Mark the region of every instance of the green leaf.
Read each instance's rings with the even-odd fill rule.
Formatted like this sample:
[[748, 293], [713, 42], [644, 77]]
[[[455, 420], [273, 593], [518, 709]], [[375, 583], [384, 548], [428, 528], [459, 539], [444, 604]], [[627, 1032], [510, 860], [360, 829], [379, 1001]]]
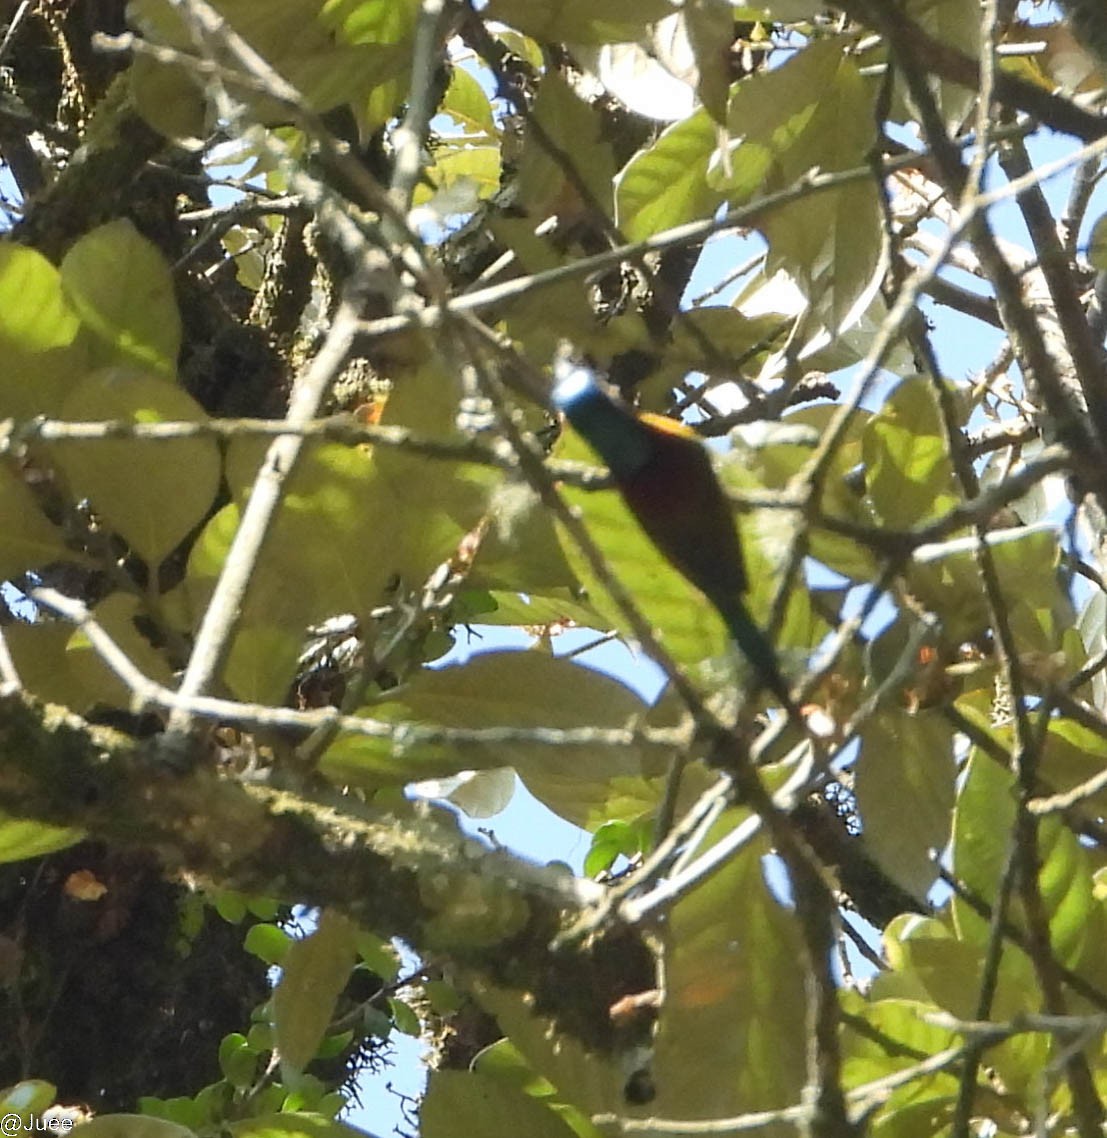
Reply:
[[316, 930], [307, 937], [294, 941], [285, 954], [282, 963], [282, 976], [273, 996], [272, 1004], [277, 1046], [285, 1081], [290, 1081], [314, 1058], [332, 1020], [338, 997], [345, 987], [356, 958], [355, 930], [348, 920], [333, 910], [323, 909]]
[[132, 60], [127, 74], [129, 92], [136, 112], [153, 130], [194, 151], [202, 146], [207, 130], [208, 116], [206, 102], [202, 91], [192, 79], [185, 66], [164, 63], [144, 53], [138, 53]]
[[514, 766], [531, 793], [564, 817], [582, 826], [601, 808], [613, 777], [662, 773], [666, 760], [663, 751], [634, 743], [621, 747], [551, 746], [523, 741], [500, 741], [463, 746], [412, 741], [403, 730], [403, 723], [463, 728], [512, 727], [516, 728], [627, 727], [648, 710], [639, 697], [618, 681], [538, 651], [512, 652], [484, 653], [464, 665], [420, 672], [394, 697], [362, 709], [359, 714], [398, 725], [391, 740], [349, 735], [340, 737], [323, 756], [322, 770], [339, 784], [373, 784], [384, 781], [414, 781], [453, 774], [459, 770]]
[[416, 205], [427, 204], [432, 211], [442, 217], [472, 212], [478, 201], [492, 196], [500, 186], [501, 160], [499, 146], [458, 146], [442, 145], [435, 151], [434, 162], [426, 171], [426, 177], [432, 186], [419, 185], [414, 198]]
[[[493, 985], [478, 979], [471, 987], [480, 1004], [495, 1020], [510, 1042], [502, 1047], [494, 1045], [475, 1060], [482, 1073], [532, 1097], [551, 1100], [551, 1088], [569, 1088], [561, 1093], [570, 1097], [574, 1108], [585, 1116], [608, 1111], [621, 1112], [627, 1108], [623, 1092], [628, 1074], [612, 1052], [590, 1051], [579, 1040], [548, 1019], [534, 1013], [533, 999], [526, 993]], [[577, 1128], [567, 1113], [560, 1111], [579, 1134], [592, 1134]], [[551, 1101], [550, 1105], [559, 1110], [559, 1104]]]
[[81, 1124], [83, 1133], [82, 1138], [192, 1138], [193, 1133], [190, 1129], [172, 1122], [139, 1114], [102, 1114]]
[[583, 867], [585, 876], [594, 876], [610, 868], [619, 856], [631, 857], [640, 851], [642, 835], [640, 828], [626, 821], [614, 820], [602, 824], [595, 833]]
[[166, 1100], [151, 1096], [143, 1096], [138, 1099], [137, 1105], [142, 1114], [155, 1117], [194, 1131], [199, 1131], [211, 1124], [215, 1113], [209, 1108], [211, 1095], [202, 1100], [200, 1095], [195, 1098], [177, 1096]]
[[315, 1113], [289, 1112], [255, 1117], [227, 1124], [227, 1129], [234, 1138], [366, 1138], [367, 1132], [341, 1123]]
[[215, 892], [212, 898], [212, 904], [216, 911], [223, 920], [231, 924], [237, 924], [244, 920], [247, 914], [246, 901], [244, 895], [236, 891], [223, 889]]
[[433, 1071], [420, 1110], [420, 1132], [423, 1138], [469, 1138], [478, 1134], [485, 1138], [512, 1138], [523, 1133], [530, 1138], [574, 1138], [574, 1130], [548, 1105], [501, 1080], [474, 1071]]
[[420, 7], [417, 0], [325, 0], [320, 10], [317, 5], [304, 5], [305, 11], [319, 9], [319, 21], [328, 29], [333, 29], [347, 44], [399, 44], [413, 37]]
[[[649, 1108], [660, 1117], [687, 1117], [690, 1111], [702, 1117], [724, 1117], [798, 1102], [803, 1089], [806, 1009], [803, 985], [797, 982], [796, 963], [803, 953], [794, 917], [771, 895], [763, 877], [762, 858], [769, 851], [764, 841], [755, 841], [674, 906], [664, 929], [666, 998], [657, 1023], [653, 1072], [659, 1095]], [[715, 825], [701, 853], [742, 821], [745, 812], [730, 811]], [[725, 1080], [718, 1077], [720, 1069], [731, 1073]]]
[[708, 166], [716, 148], [718, 128], [706, 111], [701, 109], [689, 117], [670, 126], [647, 148], [635, 155], [619, 174], [616, 186], [616, 217], [620, 230], [629, 240], [637, 241], [689, 221], [710, 216], [724, 199], [723, 193], [708, 184]]
[[394, 997], [389, 997], [387, 1001], [393, 1022], [397, 1030], [406, 1035], [417, 1038], [421, 1034], [422, 1026], [419, 1016], [409, 1004]]
[[859, 182], [814, 195], [808, 200], [779, 208], [767, 216], [762, 228], [770, 247], [765, 272], [785, 271], [799, 286], [814, 306], [814, 313], [833, 333], [851, 325], [873, 298], [882, 263], [882, 242], [880, 236], [879, 198], [869, 182]]
[[273, 1050], [275, 1046], [275, 1032], [271, 1023], [262, 1021], [252, 1023], [246, 1037], [251, 1048], [256, 1052], [260, 1053]]
[[398, 952], [392, 944], [374, 934], [359, 928], [356, 932], [357, 951], [360, 958], [368, 968], [387, 982], [394, 980], [399, 973], [400, 964]]
[[685, 29], [694, 54], [698, 73], [697, 92], [706, 110], [714, 121], [722, 125], [726, 123], [732, 63], [730, 56], [735, 24], [734, 10], [730, 0], [689, 0], [684, 6]]
[[42, 1080], [27, 1079], [5, 1088], [0, 1093], [0, 1115], [15, 1114], [25, 1123], [35, 1116], [41, 1114], [56, 1102], [57, 1088], [52, 1084]]
[[[145, 614], [137, 597], [123, 593], [113, 593], [96, 605], [92, 612], [100, 625], [145, 677], [166, 686], [172, 683], [172, 672], [162, 653], [155, 648], [138, 627]], [[129, 705], [132, 692], [100, 656], [83, 630], [74, 630], [66, 647], [67, 666], [86, 694], [82, 706], [98, 703], [122, 708]]]
[[[552, 214], [569, 214], [569, 219], [592, 204], [607, 216], [612, 213], [612, 186], [615, 170], [612, 148], [603, 135], [603, 124], [596, 110], [578, 96], [557, 71], [546, 71], [529, 117], [535, 125], [526, 138], [515, 181], [520, 200], [531, 216], [540, 219]], [[581, 202], [578, 188], [565, 172], [565, 162], [572, 162], [578, 179], [587, 189], [593, 203]]]
[[257, 1072], [259, 1055], [241, 1033], [231, 1033], [221, 1040], [218, 1052], [219, 1065], [224, 1077], [233, 1087], [244, 1089], [253, 1085]]
[[80, 325], [80, 319], [71, 307], [62, 287], [62, 281], [57, 269], [35, 249], [2, 240], [0, 244], [0, 340], [6, 348], [14, 347], [28, 353], [40, 353], [55, 348], [64, 348], [72, 343]]
[[[444, 469], [429, 490], [424, 458], [327, 443], [308, 444], [288, 480], [281, 506], [267, 536], [264, 553], [251, 578], [239, 631], [232, 646], [224, 677], [239, 697], [270, 702], [283, 698], [296, 668], [306, 626], [338, 614], [363, 615], [386, 600], [389, 588], [418, 589], [441, 563], [452, 556], [481, 517], [491, 483], [500, 477], [467, 463]], [[185, 584], [190, 612], [201, 614], [233, 540], [240, 507], [236, 502], [212, 517], [193, 548]], [[227, 479], [237, 500], [244, 501], [267, 451], [264, 441], [237, 438], [227, 450]], [[453, 398], [452, 389], [428, 376], [406, 378], [401, 391], [389, 399], [390, 418], [394, 400], [401, 423], [408, 426], [409, 386], [426, 410]]]
[[[786, 189], [811, 171], [832, 172], [863, 166], [873, 141], [872, 105], [876, 88], [862, 76], [850, 54], [853, 40], [828, 38], [803, 48], [777, 69], [758, 71], [735, 85], [728, 116], [729, 134], [735, 141], [727, 162], [719, 162], [712, 170], [712, 183], [735, 204], [744, 204], [757, 194]], [[758, 223], [771, 245], [765, 271], [770, 276], [781, 269], [804, 290], [825, 325], [836, 330], [851, 316], [856, 305], [874, 288], [882, 253], [878, 196], [869, 182], [859, 182], [783, 205], [760, 215]]]
[[[942, 852], [949, 838], [955, 795], [954, 781], [956, 773], [952, 728], [939, 712], [924, 712], [915, 716], [888, 706], [880, 716], [868, 718], [862, 730], [862, 753], [856, 766], [855, 792], [864, 828], [864, 840], [867, 851], [894, 880], [916, 898], [925, 899], [936, 877], [937, 867], [927, 850]], [[903, 809], [908, 801], [912, 809]]]
[[[989, 905], [994, 902], [997, 884], [1001, 879], [1009, 853], [1015, 817], [1013, 776], [977, 749], [971, 754], [955, 811], [952, 850], [952, 871], [971, 893]], [[982, 943], [989, 933], [986, 923], [966, 902], [955, 896], [952, 911], [959, 938]]]
[[[1089, 859], [1079, 840], [1056, 814], [1041, 820], [1038, 827], [1039, 885], [1045, 910], [1049, 920], [1050, 947], [1055, 958], [1068, 967], [1075, 967], [1082, 959], [1090, 936], [1098, 948], [1103, 930], [1102, 913], [1093, 898], [1093, 876]], [[1093, 924], [1093, 914], [1100, 919]]]
[[21, 478], [14, 473], [7, 463], [0, 462], [0, 579], [10, 579], [29, 569], [39, 568], [49, 562], [74, 557], [66, 550], [60, 531], [48, 521], [41, 511], [37, 499]]
[[[1107, 740], [1092, 728], [1066, 718], [1051, 718], [1038, 771], [1051, 793], [1062, 793], [1081, 785], [1107, 767]], [[1094, 795], [1082, 800], [1088, 807], [1107, 812], [1107, 788]]]
[[[854, 1019], [846, 1023], [842, 1040], [842, 1080], [844, 1087], [852, 1090], [917, 1066], [919, 1054], [929, 1056], [959, 1045], [962, 1041], [948, 1030], [928, 1024], [922, 1017], [935, 1009], [920, 1001], [905, 999], [883, 999], [866, 1003], [855, 992], [843, 992], [846, 1009]], [[958, 1071], [954, 1068], [923, 1074], [891, 1090], [874, 1117], [874, 1134], [928, 1135], [941, 1133], [943, 1124], [951, 1118], [959, 1087]], [[924, 1114], [916, 1126], [904, 1127], [908, 1112]], [[869, 1031], [858, 1030], [857, 1020], [869, 1026]]]
[[[303, 634], [297, 630], [307, 622], [301, 620], [300, 605], [293, 603], [289, 606], [274, 606], [270, 608], [263, 624], [258, 624], [259, 618], [253, 613], [238, 626], [222, 675], [239, 699], [264, 703], [280, 702], [296, 673], [303, 646]], [[285, 582], [291, 588], [308, 587], [307, 582], [294, 584], [291, 575]], [[275, 622], [281, 622], [282, 616], [287, 616], [287, 623], [283, 627]]]
[[257, 924], [249, 928], [244, 939], [244, 947], [246, 951], [258, 957], [266, 963], [272, 965], [280, 965], [294, 941], [285, 931], [273, 924]]
[[250, 914], [263, 921], [272, 921], [276, 919], [280, 911], [280, 903], [272, 898], [249, 895], [245, 897], [246, 906]]
[[[1014, 632], [1024, 649], [1053, 651], [1057, 629], [1050, 619], [1052, 607], [1062, 598], [1057, 575], [1058, 547], [1056, 530], [1049, 525], [992, 531], [986, 535]], [[979, 573], [977, 550], [980, 540], [976, 535], [918, 547], [906, 571], [912, 593], [921, 604], [941, 617], [943, 637], [947, 643], [961, 643], [975, 639], [989, 625], [990, 617]]]
[[497, 130], [489, 97], [475, 76], [466, 67], [456, 66], [452, 68], [449, 86], [439, 108], [440, 112], [448, 115], [470, 134], [484, 134], [491, 138], [496, 136]]
[[[904, 987], [928, 998], [935, 1005], [961, 1019], [971, 1019], [977, 1014], [984, 949], [983, 943], [958, 939], [950, 921], [909, 915], [896, 918], [885, 928], [884, 939], [886, 954], [896, 972], [879, 977], [872, 990], [874, 1000], [881, 1001], [888, 995], [899, 995]], [[1021, 950], [1008, 945], [1001, 958], [989, 1014], [998, 1022], [1012, 1020], [1039, 1007], [1040, 994], [1031, 962]], [[1014, 1037], [989, 1052], [989, 1065], [998, 1070], [1008, 1087], [1030, 1088], [1046, 1064], [1051, 1049], [1048, 1037], [1040, 1034], [1026, 1034]]]
[[648, 25], [657, 22], [674, 11], [671, 0], [545, 0], [540, 5], [528, 0], [490, 0], [483, 14], [484, 19], [500, 20], [541, 42], [569, 41], [584, 44], [602, 44], [640, 39]]
[[[952, 871], [971, 893], [989, 906], [995, 906], [998, 886], [1009, 858], [1016, 813], [1013, 775], [976, 750], [971, 756], [955, 814]], [[1102, 934], [1102, 912], [1093, 900], [1091, 867], [1086, 852], [1058, 815], [1042, 817], [1038, 822], [1039, 890], [1048, 925], [1051, 948], [1057, 959], [1069, 967], [1077, 966]], [[1008, 1003], [994, 1006], [993, 1015], [1005, 1017], [1037, 1007], [1040, 995], [1031, 964], [1022, 952], [1010, 948], [1003, 958], [1021, 961], [1021, 975], [1011, 982]], [[953, 899], [953, 913], [959, 936], [977, 945], [987, 944], [989, 924], [958, 896]], [[1024, 930], [1026, 919], [1015, 890], [1008, 918]]]
[[354, 1039], [354, 1035], [351, 1029], [326, 1035], [317, 1050], [316, 1057], [321, 1060], [331, 1059], [343, 1054], [350, 1046]]
[[[109, 439], [54, 443], [49, 452], [67, 477], [75, 497], [89, 497], [98, 512], [152, 568], [157, 566], [203, 518], [215, 498], [221, 474], [220, 452], [213, 438]], [[206, 417], [197, 403], [175, 384], [145, 371], [127, 367], [110, 367], [83, 376], [66, 399], [63, 408], [66, 418], [77, 421], [117, 420], [133, 424], [175, 421], [203, 422]]]
[[537, 1098], [550, 1097], [556, 1093], [556, 1088], [546, 1079], [536, 1075], [529, 1066], [524, 1056], [510, 1039], [504, 1038], [486, 1047], [476, 1055], [472, 1063], [472, 1069], [480, 1074], [492, 1077], [516, 1087]]
[[[974, 59], [979, 58], [981, 45], [981, 23], [976, 12], [959, 0], [908, 0], [904, 7], [904, 16], [939, 41]], [[942, 119], [949, 130], [955, 131], [961, 128], [967, 115], [974, 105], [975, 93], [963, 85], [950, 80], [936, 78], [929, 84]], [[904, 87], [902, 76], [896, 75], [897, 87]], [[906, 112], [914, 118], [918, 114], [913, 108]]]
[[[251, 0], [220, 0], [219, 13], [248, 44], [291, 84], [317, 113], [345, 103], [352, 107], [366, 136], [389, 117], [406, 91], [411, 59], [411, 38], [418, 9], [417, 0], [335, 0], [321, 5], [318, 0], [272, 0], [260, 5]], [[160, 89], [140, 70], [140, 111], [156, 129], [195, 131], [196, 121], [192, 114], [174, 115], [173, 101], [195, 99], [193, 77], [174, 65], [166, 66], [170, 77]], [[191, 49], [190, 32], [175, 12], [154, 0], [135, 0], [128, 8], [128, 16], [153, 42]], [[252, 119], [272, 126], [287, 123], [287, 109], [279, 102], [259, 93], [255, 85], [235, 83], [231, 74], [224, 78], [231, 95], [248, 106]], [[170, 106], [158, 106], [153, 101], [158, 94]]]
[[91, 693], [71, 664], [72, 660], [67, 651], [74, 630], [70, 624], [59, 622], [28, 624], [16, 623], [5, 628], [4, 636], [21, 682], [25, 689], [43, 701], [75, 709], [86, 708], [92, 699]]
[[63, 291], [59, 271], [35, 250], [6, 241], [0, 243], [0, 417], [29, 418], [36, 415], [57, 416], [64, 395], [75, 378], [88, 369], [88, 347], [85, 337], [77, 335], [81, 323]]
[[[825, 516], [860, 525], [873, 525], [872, 513], [860, 492], [851, 485], [850, 474], [861, 464], [863, 431], [867, 413], [858, 411], [853, 417], [851, 426], [830, 459], [827, 477], [823, 485], [820, 507]], [[767, 488], [783, 490], [811, 457], [812, 448], [795, 442], [775, 441], [771, 435], [764, 446], [752, 446], [739, 430], [732, 436], [736, 453], [724, 468], [725, 472], [736, 466], [758, 476]], [[810, 535], [811, 555], [841, 575], [863, 581], [870, 580], [877, 572], [876, 560], [870, 550], [855, 541], [824, 530], [814, 529]], [[829, 428], [837, 409], [833, 405], [797, 409], [783, 417], [786, 428], [809, 429], [817, 439]]]
[[889, 396], [878, 414], [870, 420], [863, 437], [863, 452], [866, 465], [866, 484], [870, 499], [879, 520], [895, 529], [908, 529], [946, 513], [958, 500], [944, 429], [934, 393], [928, 380], [923, 377], [912, 377], [902, 381]]
[[168, 377], [174, 375], [181, 341], [181, 323], [169, 267], [156, 247], [139, 233], [128, 219], [120, 219], [101, 226], [80, 238], [70, 249], [61, 264], [61, 279], [68, 299], [85, 324], [101, 340], [104, 348], [100, 363], [131, 362]]
[[30, 820], [15, 818], [0, 811], [0, 863], [5, 863], [40, 857], [75, 844], [83, 839], [85, 833], [82, 829], [56, 826]]
[[450, 1015], [460, 1010], [464, 1003], [464, 998], [454, 985], [444, 980], [431, 980], [424, 983], [423, 988], [432, 1010], [436, 1014], [440, 1016]]

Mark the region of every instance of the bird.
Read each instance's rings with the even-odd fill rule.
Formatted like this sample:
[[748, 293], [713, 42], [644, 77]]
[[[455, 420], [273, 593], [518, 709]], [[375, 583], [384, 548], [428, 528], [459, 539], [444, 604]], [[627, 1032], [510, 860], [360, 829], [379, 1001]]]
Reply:
[[741, 546], [731, 510], [707, 452], [696, 433], [684, 424], [654, 413], [636, 411], [607, 393], [590, 369], [559, 358], [554, 369], [553, 404], [602, 459], [631, 514], [662, 556], [707, 598], [722, 617], [731, 637], [755, 670], [757, 686], [769, 689], [795, 718], [800, 716], [769, 640], [750, 613], [743, 598], [749, 584]]

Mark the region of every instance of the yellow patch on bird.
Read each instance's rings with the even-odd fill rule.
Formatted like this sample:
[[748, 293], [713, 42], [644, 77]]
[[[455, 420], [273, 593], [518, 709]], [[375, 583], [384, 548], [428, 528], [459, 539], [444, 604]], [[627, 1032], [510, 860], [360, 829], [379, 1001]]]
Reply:
[[700, 441], [700, 436], [685, 424], [676, 420], [650, 412], [640, 412], [639, 418], [651, 426], [674, 436]]

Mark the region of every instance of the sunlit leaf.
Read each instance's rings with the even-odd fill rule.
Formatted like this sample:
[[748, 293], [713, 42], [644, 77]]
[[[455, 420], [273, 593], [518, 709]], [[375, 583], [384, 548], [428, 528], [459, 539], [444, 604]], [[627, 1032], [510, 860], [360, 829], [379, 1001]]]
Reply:
[[82, 1123], [82, 1128], [87, 1128], [87, 1138], [192, 1138], [193, 1132], [186, 1127], [164, 1120], [137, 1114], [103, 1114]]
[[631, 159], [618, 176], [616, 192], [616, 218], [622, 232], [631, 240], [640, 240], [664, 230], [701, 217], [709, 216], [723, 199], [723, 194], [707, 184], [708, 165], [717, 142], [717, 127], [705, 111], [700, 110], [667, 128], [654, 143]]
[[5, 813], [0, 813], [0, 863], [4, 863], [39, 857], [73, 845], [84, 838], [84, 831], [76, 828], [62, 827], [39, 822], [11, 817]]
[[122, 219], [105, 224], [80, 238], [67, 253], [61, 265], [61, 280], [70, 303], [101, 343], [100, 363], [134, 363], [166, 377], [174, 375], [181, 339], [181, 323], [169, 267], [156, 247], [138, 232], [130, 221]]
[[560, 1116], [540, 1101], [500, 1080], [475, 1072], [439, 1070], [433, 1073], [420, 1111], [421, 1133], [425, 1138], [464, 1138], [477, 1133], [493, 1138], [507, 1138], [522, 1133], [539, 1138], [574, 1138], [574, 1132]]
[[864, 436], [864, 456], [866, 464], [866, 487], [879, 518], [892, 528], [907, 529], [947, 512], [957, 501], [951, 461], [936, 399], [927, 379], [915, 378], [902, 381], [869, 424]]

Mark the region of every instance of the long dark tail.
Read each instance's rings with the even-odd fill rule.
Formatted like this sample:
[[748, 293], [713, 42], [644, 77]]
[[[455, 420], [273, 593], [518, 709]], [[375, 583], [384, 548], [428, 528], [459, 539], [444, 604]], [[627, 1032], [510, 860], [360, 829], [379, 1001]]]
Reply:
[[763, 631], [753, 618], [741, 598], [727, 599], [726, 604], [716, 604], [736, 644], [753, 667], [759, 688], [765, 688], [778, 698], [790, 714], [802, 725], [803, 719], [799, 709], [792, 699], [789, 686], [780, 669], [775, 651]]

